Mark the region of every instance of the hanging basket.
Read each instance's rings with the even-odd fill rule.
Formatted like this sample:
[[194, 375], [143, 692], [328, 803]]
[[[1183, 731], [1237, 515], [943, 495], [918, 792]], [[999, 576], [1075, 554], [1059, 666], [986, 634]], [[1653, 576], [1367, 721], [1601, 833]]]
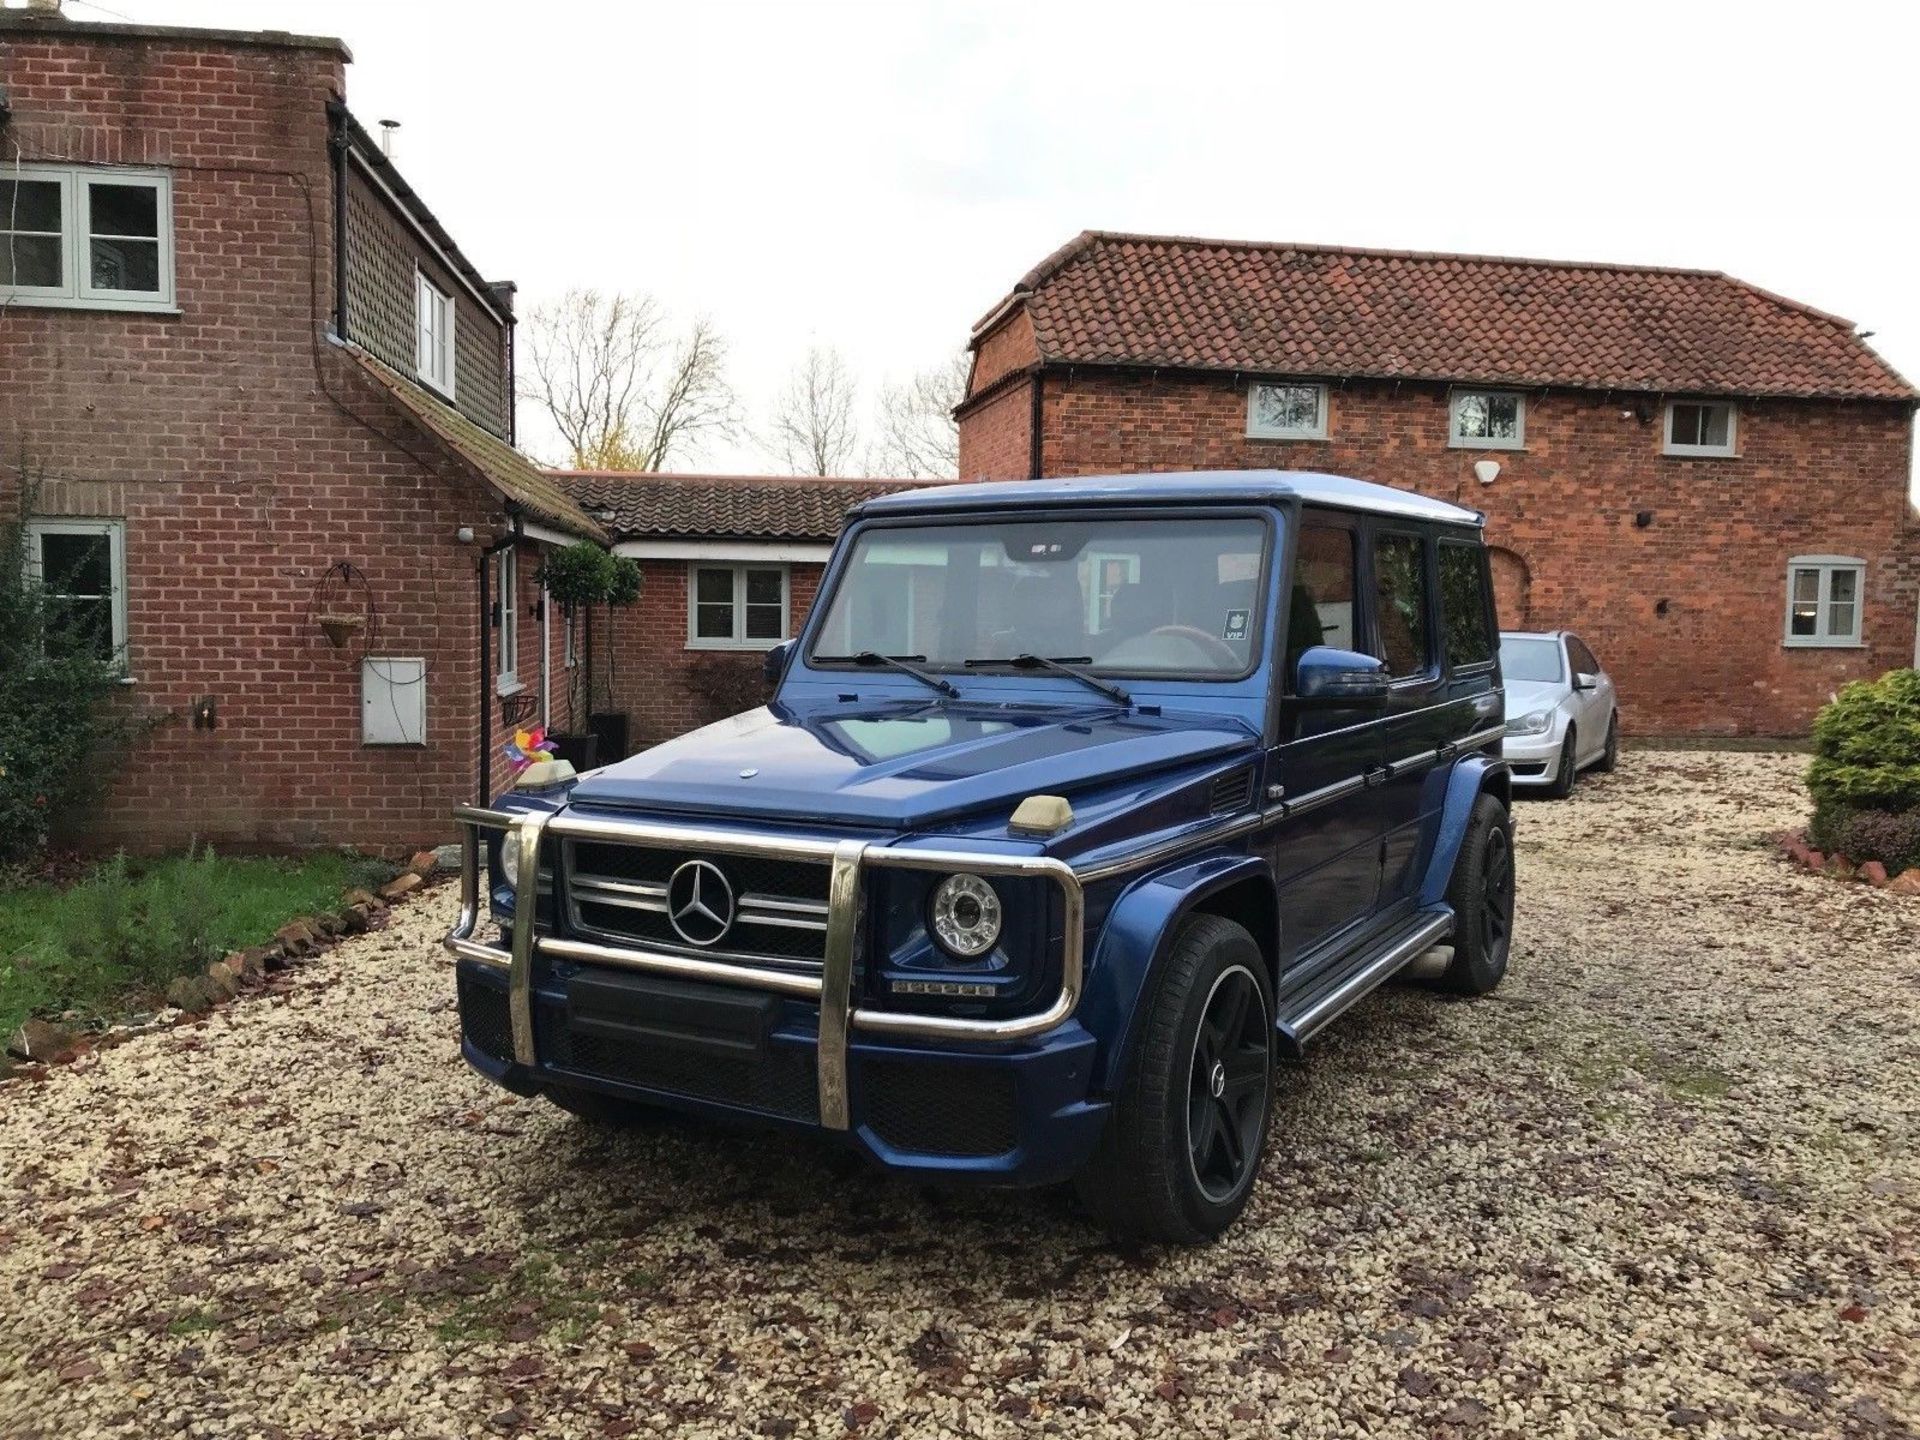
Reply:
[[332, 646], [337, 649], [344, 648], [365, 627], [366, 619], [365, 615], [343, 614], [327, 614], [318, 617], [318, 624]]

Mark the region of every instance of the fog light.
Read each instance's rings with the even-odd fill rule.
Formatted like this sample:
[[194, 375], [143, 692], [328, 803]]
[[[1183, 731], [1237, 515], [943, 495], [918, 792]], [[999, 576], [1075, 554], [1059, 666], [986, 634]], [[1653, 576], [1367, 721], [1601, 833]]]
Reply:
[[1000, 936], [1002, 924], [1002, 906], [996, 891], [981, 877], [966, 872], [946, 877], [934, 891], [931, 930], [941, 946], [956, 956], [973, 959], [989, 951]]

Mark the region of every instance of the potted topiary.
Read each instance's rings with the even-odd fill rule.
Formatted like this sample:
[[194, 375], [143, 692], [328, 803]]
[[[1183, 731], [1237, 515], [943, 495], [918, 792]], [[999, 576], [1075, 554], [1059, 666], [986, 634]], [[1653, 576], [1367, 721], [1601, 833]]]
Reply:
[[599, 745], [590, 725], [580, 728], [578, 718], [591, 702], [591, 605], [605, 601], [613, 588], [616, 559], [604, 548], [586, 541], [548, 551], [538, 576], [550, 599], [560, 607], [569, 650], [584, 657], [584, 667], [568, 669], [566, 697], [567, 728], [549, 730], [548, 738], [558, 758], [568, 760], [579, 772], [595, 767]]

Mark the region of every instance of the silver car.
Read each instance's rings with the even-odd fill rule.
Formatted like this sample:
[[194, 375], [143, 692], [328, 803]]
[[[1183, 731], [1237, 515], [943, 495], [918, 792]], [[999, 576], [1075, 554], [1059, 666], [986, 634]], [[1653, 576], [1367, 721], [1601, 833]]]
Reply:
[[1617, 761], [1619, 728], [1614, 684], [1588, 647], [1576, 635], [1565, 631], [1501, 633], [1500, 660], [1505, 685], [1507, 718], [1504, 750], [1516, 786], [1542, 787], [1555, 799], [1571, 793], [1579, 770], [1591, 767], [1610, 772]]

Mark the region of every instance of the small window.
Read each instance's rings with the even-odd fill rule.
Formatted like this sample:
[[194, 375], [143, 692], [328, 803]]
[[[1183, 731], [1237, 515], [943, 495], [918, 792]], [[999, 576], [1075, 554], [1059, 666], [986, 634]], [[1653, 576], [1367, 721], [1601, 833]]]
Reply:
[[1377, 652], [1394, 679], [1420, 674], [1428, 669], [1430, 654], [1426, 546], [1422, 539], [1414, 535], [1390, 534], [1377, 537], [1374, 547], [1375, 614], [1380, 646]]
[[417, 273], [417, 374], [419, 379], [450, 399], [455, 393], [455, 307], [450, 295], [440, 290], [423, 274]]
[[0, 300], [117, 309], [171, 309], [173, 304], [171, 186], [166, 174], [126, 170], [8, 166], [0, 180]]
[[499, 643], [496, 686], [501, 692], [519, 688], [517, 670], [518, 648], [518, 583], [516, 550], [510, 547], [500, 553], [497, 571], [496, 622]]
[[689, 621], [688, 644], [690, 648], [718, 648], [767, 649], [789, 637], [788, 572], [784, 566], [694, 566], [689, 589]]
[[1325, 385], [1286, 383], [1282, 384], [1254, 384], [1249, 388], [1247, 435], [1251, 438], [1276, 439], [1324, 439], [1327, 434], [1327, 393]]
[[1725, 402], [1673, 402], [1667, 408], [1665, 454], [1684, 456], [1729, 457], [1735, 455], [1736, 417], [1734, 404]]
[[121, 520], [36, 519], [28, 520], [29, 566], [51, 605], [50, 635], [63, 652], [77, 650], [124, 668], [126, 644], [124, 529]]
[[1489, 610], [1484, 552], [1480, 546], [1454, 541], [1441, 541], [1438, 552], [1445, 654], [1450, 669], [1458, 670], [1486, 663], [1493, 659], [1494, 643]]
[[1524, 445], [1525, 419], [1525, 399], [1514, 392], [1459, 390], [1452, 394], [1450, 445], [1459, 448], [1488, 449], [1521, 449]]
[[1288, 616], [1287, 675], [1289, 685], [1300, 657], [1309, 648], [1323, 645], [1346, 650], [1361, 649], [1354, 627], [1357, 558], [1355, 533], [1346, 527], [1322, 524], [1303, 524], [1296, 547]]
[[1865, 563], [1858, 558], [1837, 556], [1799, 556], [1789, 562], [1785, 644], [1792, 647], [1857, 646], [1862, 644], [1862, 601]]

